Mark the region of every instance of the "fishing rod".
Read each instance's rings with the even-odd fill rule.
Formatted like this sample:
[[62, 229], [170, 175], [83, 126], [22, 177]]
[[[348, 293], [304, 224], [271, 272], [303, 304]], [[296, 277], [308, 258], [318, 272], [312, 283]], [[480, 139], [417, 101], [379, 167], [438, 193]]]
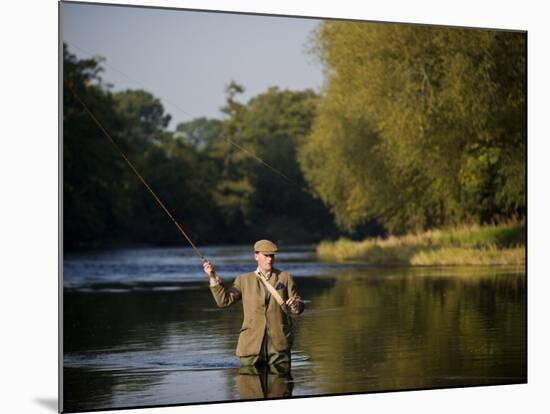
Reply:
[[150, 193], [163, 210], [173, 222], [177, 228], [187, 241], [198, 256], [203, 264], [208, 261], [205, 256], [201, 253], [188, 235], [173, 216], [169, 210], [157, 195], [118, 145], [105, 128], [76, 92], [73, 86], [68, 82], [65, 83], [69, 88], [74, 96], [80, 103], [91, 118], [120, 154], [129, 166], [130, 168]]

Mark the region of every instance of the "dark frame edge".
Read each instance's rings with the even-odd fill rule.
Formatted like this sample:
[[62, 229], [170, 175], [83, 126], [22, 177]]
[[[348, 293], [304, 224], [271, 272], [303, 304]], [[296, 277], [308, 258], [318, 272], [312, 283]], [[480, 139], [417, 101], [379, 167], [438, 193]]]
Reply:
[[63, 85], [63, 1], [59, 1], [58, 4], [58, 406], [57, 411], [60, 413], [64, 412], [63, 401], [63, 300], [63, 185]]
[[528, 268], [529, 258], [529, 184], [528, 176], [529, 172], [528, 164], [529, 165], [528, 155], [529, 151], [529, 34], [527, 30], [524, 32], [525, 40], [525, 107], [523, 108], [525, 115], [525, 149], [523, 154], [525, 162], [525, 318], [524, 322], [525, 326], [525, 382], [529, 384], [529, 272]]

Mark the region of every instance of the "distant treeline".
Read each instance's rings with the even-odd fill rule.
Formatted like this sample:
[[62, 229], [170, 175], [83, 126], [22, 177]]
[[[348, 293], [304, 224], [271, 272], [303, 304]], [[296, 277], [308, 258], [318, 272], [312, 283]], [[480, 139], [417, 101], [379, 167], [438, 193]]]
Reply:
[[[272, 88], [251, 100], [246, 106], [234, 98], [244, 89], [233, 82], [227, 87], [226, 120], [200, 118], [179, 124], [174, 132], [166, 130], [170, 119], [159, 100], [146, 91], [134, 90], [113, 93], [102, 83], [100, 62], [94, 59], [79, 60], [64, 47], [63, 192], [63, 230], [65, 248], [134, 243], [169, 244], [186, 243], [182, 236], [85, 110], [72, 91], [86, 104], [193, 240], [197, 244], [250, 242], [255, 239], [268, 237], [285, 242], [314, 242], [337, 234], [333, 218], [328, 209], [309, 192], [296, 158], [296, 152], [310, 132], [318, 97], [311, 91], [294, 92]], [[257, 157], [285, 175], [280, 176], [260, 162]]]
[[192, 237], [199, 244], [248, 242], [265, 237], [287, 242], [313, 242], [342, 235], [355, 238], [421, 230], [461, 222], [483, 223], [525, 215], [525, 34], [515, 33], [340, 22], [329, 22], [319, 27], [312, 49], [325, 64], [327, 80], [321, 97], [310, 90], [292, 91], [272, 87], [243, 104], [237, 99], [244, 87], [232, 81], [226, 88], [225, 119], [198, 118], [178, 125], [174, 132], [167, 129], [170, 118], [160, 101], [144, 89], [113, 92], [101, 79], [102, 66], [98, 59], [77, 59], [64, 44], [63, 147], [64, 247], [90, 246], [123, 243], [177, 244], [184, 240], [72, 93], [74, 89]]

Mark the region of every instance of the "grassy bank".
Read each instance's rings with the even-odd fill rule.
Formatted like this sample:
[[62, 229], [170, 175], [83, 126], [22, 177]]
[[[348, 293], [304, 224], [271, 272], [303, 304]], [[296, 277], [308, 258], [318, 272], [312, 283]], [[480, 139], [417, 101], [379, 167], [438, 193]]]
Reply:
[[317, 254], [320, 259], [341, 261], [358, 260], [377, 265], [406, 265], [417, 266], [440, 265], [521, 265], [525, 263], [525, 222], [511, 222], [503, 224], [483, 226], [471, 225], [438, 230], [433, 230], [418, 234], [397, 237], [391, 236], [385, 239], [369, 239], [362, 241], [354, 241], [343, 239], [333, 242], [321, 242], [317, 247]]

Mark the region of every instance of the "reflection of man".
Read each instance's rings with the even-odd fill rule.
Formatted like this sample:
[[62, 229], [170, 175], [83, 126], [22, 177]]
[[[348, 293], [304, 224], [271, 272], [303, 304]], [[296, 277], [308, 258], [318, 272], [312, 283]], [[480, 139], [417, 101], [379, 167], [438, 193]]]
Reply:
[[261, 240], [254, 244], [255, 258], [258, 264], [256, 271], [239, 275], [230, 288], [226, 288], [215, 272], [213, 265], [208, 262], [204, 263], [204, 270], [210, 279], [210, 288], [218, 307], [227, 307], [242, 299], [244, 317], [235, 354], [240, 358], [241, 366], [250, 366], [266, 364], [285, 369], [290, 369], [290, 352], [293, 340], [292, 325], [292, 317], [303, 312], [304, 306], [297, 293], [295, 284], [289, 273], [275, 269], [273, 265], [278, 248], [273, 242], [266, 240]]
[[293, 383], [289, 371], [285, 372], [278, 372], [270, 366], [263, 366], [261, 367], [240, 367], [236, 382], [239, 391], [240, 399], [252, 399], [292, 397]]

